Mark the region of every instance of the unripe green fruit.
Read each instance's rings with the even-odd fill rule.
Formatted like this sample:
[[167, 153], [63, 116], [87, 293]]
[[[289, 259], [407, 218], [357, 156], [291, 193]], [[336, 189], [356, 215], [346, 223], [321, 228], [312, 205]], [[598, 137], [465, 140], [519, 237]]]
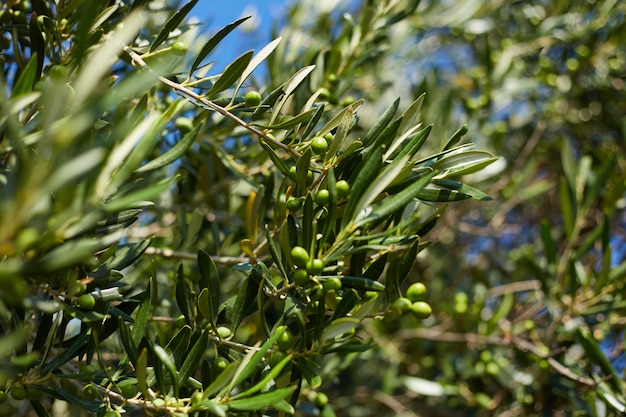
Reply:
[[83, 294], [76, 300], [76, 305], [81, 309], [89, 311], [94, 309], [95, 305], [95, 298], [90, 294]]
[[299, 246], [295, 246], [291, 251], [291, 256], [294, 264], [300, 267], [306, 267], [308, 260], [309, 262], [309, 257], [308, 253], [304, 248]]
[[183, 42], [178, 41], [173, 44], [171, 49], [173, 54], [177, 56], [181, 56], [185, 55], [188, 51], [188, 49], [187, 45]]
[[255, 107], [260, 105], [262, 101], [262, 97], [260, 93], [256, 91], [249, 91], [244, 95], [245, 104], [250, 107]]
[[291, 166], [289, 169], [288, 173], [288, 177], [292, 180], [295, 181], [297, 177], [297, 170], [296, 166]]
[[328, 397], [325, 393], [320, 392], [318, 393], [317, 393], [313, 401], [315, 405], [319, 408], [323, 408], [327, 406], [329, 402], [329, 398]]
[[328, 148], [328, 143], [325, 138], [317, 136], [312, 139], [311, 144], [311, 149], [314, 154], [319, 155], [320, 155], [326, 152]]
[[270, 366], [274, 367], [284, 359], [287, 355], [285, 352], [278, 350], [274, 350], [271, 355], [269, 360]]
[[327, 81], [332, 84], [336, 84], [338, 82], [338, 78], [337, 74], [333, 73], [330, 73], [326, 75], [326, 77]]
[[121, 414], [116, 410], [110, 410], [105, 413], [104, 417], [121, 417]]
[[325, 293], [331, 291], [337, 291], [341, 289], [342, 288], [342, 284], [341, 279], [340, 279], [336, 277], [331, 277], [326, 279], [325, 279], [323, 283], [323, 290]]
[[221, 326], [217, 328], [217, 333], [220, 338], [225, 339], [231, 336], [232, 335], [232, 331], [228, 328], [229, 327]]
[[336, 186], [338, 196], [341, 198], [348, 196], [350, 190], [350, 186], [348, 182], [345, 180], [339, 180], [341, 181], [337, 181]]
[[138, 391], [137, 383], [133, 380], [124, 380], [126, 381], [122, 381], [122, 383], [118, 384], [120, 391], [121, 395], [126, 399], [133, 398], [137, 395]]
[[0, 393], [0, 404], [5, 403], [8, 398], [8, 397], [5, 391], [1, 390]]
[[175, 125], [183, 134], [187, 133], [193, 129], [193, 122], [190, 118], [184, 117], [178, 117], [175, 121]]
[[391, 306], [392, 313], [395, 315], [402, 315], [407, 313], [411, 311], [412, 307], [412, 302], [407, 298], [402, 297], [395, 300], [394, 301]]
[[320, 259], [312, 259], [308, 261], [306, 265], [306, 269], [308, 273], [314, 275], [318, 275], [322, 273], [324, 269], [324, 262]]
[[329, 202], [330, 198], [330, 194], [328, 190], [326, 189], [320, 189], [315, 195], [314, 199], [315, 203], [321, 206], [326, 206]]
[[49, 76], [52, 81], [58, 82], [62, 82], [66, 81], [67, 77], [67, 68], [61, 65], [54, 65], [50, 68], [49, 72]]
[[302, 206], [302, 201], [300, 198], [296, 197], [291, 197], [287, 200], [286, 205], [286, 207], [289, 211], [293, 212], [297, 212]]
[[423, 301], [418, 301], [413, 303], [411, 307], [411, 311], [414, 316], [419, 319], [425, 319], [429, 317], [432, 313], [432, 309], [430, 305], [427, 303]]
[[226, 358], [219, 356], [214, 359], [214, 365], [217, 369], [218, 373], [222, 371], [228, 366], [229, 362]]
[[299, 286], [304, 286], [309, 282], [310, 278], [309, 273], [304, 269], [299, 269], [294, 272], [292, 279], [295, 284]]
[[83, 397], [90, 400], [94, 400], [98, 398], [99, 396], [99, 390], [92, 384], [86, 384], [83, 388], [82, 393]]
[[423, 283], [419, 282], [415, 282], [417, 283], [412, 284], [407, 290], [406, 294], [407, 298], [411, 300], [413, 302], [422, 300], [427, 291], [426, 287]]
[[281, 351], [286, 351], [292, 348], [294, 344], [294, 337], [292, 333], [287, 329], [283, 331], [283, 332], [276, 341], [276, 344]]
[[79, 375], [81, 380], [86, 382], [90, 382], [94, 379], [96, 370], [95, 369], [92, 365], [87, 364], [83, 366], [82, 367]]
[[10, 393], [12, 398], [17, 401], [21, 401], [27, 398], [27, 393], [26, 388], [20, 383], [18, 382], [12, 385]]

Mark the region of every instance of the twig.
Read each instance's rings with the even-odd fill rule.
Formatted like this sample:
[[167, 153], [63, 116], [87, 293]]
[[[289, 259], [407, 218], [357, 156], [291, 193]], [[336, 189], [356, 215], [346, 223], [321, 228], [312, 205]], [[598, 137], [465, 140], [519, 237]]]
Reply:
[[551, 356], [551, 353], [542, 352], [540, 348], [529, 342], [514, 336], [510, 338], [505, 338], [494, 336], [486, 336], [468, 333], [441, 332], [430, 329], [411, 329], [398, 332], [395, 337], [404, 338], [420, 338], [437, 341], [446, 342], [454, 342], [472, 344], [481, 344], [514, 347], [522, 351], [528, 351], [545, 360], [555, 371], [572, 380], [587, 386], [593, 387], [597, 385], [597, 382], [591, 379], [580, 376], [574, 373]]
[[[253, 126], [247, 123], [226, 109], [203, 97], [179, 83], [162, 76], [158, 76], [159, 81], [199, 103], [205, 108], [213, 110], [230, 119], [244, 128], [285, 151], [294, 157], [299, 158], [301, 154], [288, 146], [276, 140], [267, 134]], [[124, 46], [123, 49], [131, 58], [135, 62], [144, 70], [152, 71], [142, 58], [128, 46]]]

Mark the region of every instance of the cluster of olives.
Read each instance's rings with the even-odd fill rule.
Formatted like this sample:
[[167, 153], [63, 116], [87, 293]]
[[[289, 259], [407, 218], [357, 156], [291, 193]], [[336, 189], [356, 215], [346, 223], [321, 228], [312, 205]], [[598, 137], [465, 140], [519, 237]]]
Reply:
[[429, 317], [432, 313], [432, 308], [427, 302], [423, 300], [427, 290], [425, 285], [421, 282], [415, 282], [406, 290], [406, 297], [400, 297], [393, 302], [391, 306], [390, 314], [394, 316], [400, 316], [409, 313], [413, 314], [416, 318], [425, 319]]

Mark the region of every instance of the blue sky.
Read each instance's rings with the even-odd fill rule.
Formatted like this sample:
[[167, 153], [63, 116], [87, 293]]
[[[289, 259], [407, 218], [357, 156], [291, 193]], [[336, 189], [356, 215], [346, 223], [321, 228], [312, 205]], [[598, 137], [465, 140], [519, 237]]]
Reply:
[[257, 51], [271, 41], [270, 36], [273, 22], [281, 18], [285, 13], [290, 0], [200, 0], [190, 14], [199, 18], [204, 23], [204, 30], [212, 34], [228, 24], [245, 15], [252, 15], [253, 17], [233, 31], [227, 38], [222, 41], [212, 57], [216, 62], [216, 66], [221, 69], [239, 55], [250, 49]]

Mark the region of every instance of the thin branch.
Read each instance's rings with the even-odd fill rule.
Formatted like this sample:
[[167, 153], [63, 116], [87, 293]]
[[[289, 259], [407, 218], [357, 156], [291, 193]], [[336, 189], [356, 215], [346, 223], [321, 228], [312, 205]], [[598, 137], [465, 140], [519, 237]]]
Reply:
[[[204, 107], [217, 112], [226, 117], [275, 146], [280, 148], [291, 155], [297, 158], [301, 156], [299, 152], [276, 140], [267, 134], [255, 127], [247, 123], [226, 109], [203, 97], [179, 83], [162, 76], [158, 76], [159, 81], [175, 90], [180, 92], [200, 104]], [[142, 58], [128, 46], [124, 46], [123, 49], [131, 58], [135, 62], [144, 70], [152, 71]]]
[[441, 332], [430, 329], [411, 329], [398, 332], [395, 336], [403, 339], [412, 338], [419, 338], [443, 342], [449, 342], [464, 343], [472, 345], [483, 344], [510, 347], [514, 347], [522, 351], [528, 351], [545, 360], [558, 373], [572, 380], [584, 385], [592, 387], [596, 386], [597, 382], [591, 379], [580, 376], [574, 373], [569, 369], [553, 358], [550, 353], [547, 354], [538, 347], [527, 341], [514, 336], [510, 338], [505, 338], [494, 336], [486, 336], [468, 333]]

